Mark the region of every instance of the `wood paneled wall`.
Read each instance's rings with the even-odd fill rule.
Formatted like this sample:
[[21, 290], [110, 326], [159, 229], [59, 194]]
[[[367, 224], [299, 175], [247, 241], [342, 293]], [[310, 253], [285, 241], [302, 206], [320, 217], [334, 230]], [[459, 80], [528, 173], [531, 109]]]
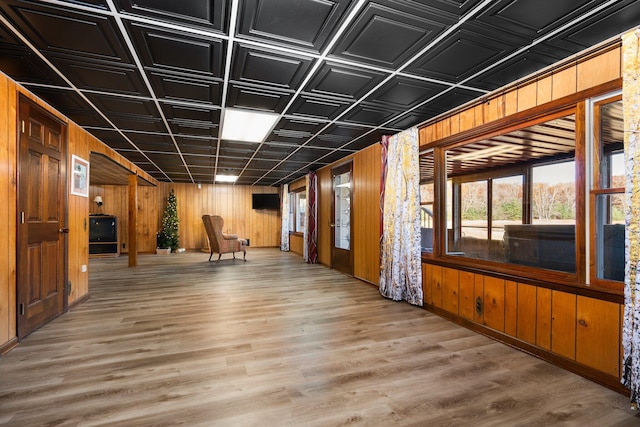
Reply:
[[290, 251], [299, 255], [302, 256], [304, 255], [304, 238], [303, 234], [299, 234], [295, 233], [297, 234], [291, 234], [289, 235], [290, 241]]
[[[177, 184], [159, 183], [157, 187], [138, 186], [138, 253], [154, 253], [156, 246], [156, 234], [159, 230], [168, 195], [173, 188], [178, 202], [178, 211], [180, 246], [190, 250], [208, 249], [208, 243], [201, 217], [205, 214], [221, 215], [225, 221], [224, 231], [250, 239], [250, 247], [278, 247], [280, 240], [280, 217], [278, 211], [259, 211], [251, 209], [252, 193], [277, 193], [278, 189], [274, 187], [219, 185], [202, 184], [200, 189], [194, 184]], [[121, 253], [128, 253], [127, 186], [90, 186], [90, 201], [97, 195], [102, 195], [104, 205], [100, 208], [91, 202], [91, 213], [104, 213], [118, 216], [120, 247]]]

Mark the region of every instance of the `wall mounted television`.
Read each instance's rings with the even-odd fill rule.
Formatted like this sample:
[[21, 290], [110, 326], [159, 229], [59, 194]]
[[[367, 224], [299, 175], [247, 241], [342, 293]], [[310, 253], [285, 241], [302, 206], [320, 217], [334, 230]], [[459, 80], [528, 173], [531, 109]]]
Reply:
[[278, 194], [270, 193], [265, 194], [263, 193], [253, 193], [252, 196], [252, 209], [257, 210], [280, 210], [280, 200]]

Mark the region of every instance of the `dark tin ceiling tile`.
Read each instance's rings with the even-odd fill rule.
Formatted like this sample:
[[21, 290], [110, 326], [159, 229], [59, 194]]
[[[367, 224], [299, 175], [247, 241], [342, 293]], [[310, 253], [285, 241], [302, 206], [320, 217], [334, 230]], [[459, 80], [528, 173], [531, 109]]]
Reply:
[[225, 156], [231, 156], [237, 158], [244, 158], [249, 159], [260, 145], [256, 143], [237, 142], [229, 141], [220, 141], [220, 155]]
[[405, 77], [396, 76], [368, 97], [367, 102], [378, 105], [384, 104], [396, 109], [404, 110], [409, 109], [441, 92], [445, 90], [448, 86], [406, 78]]
[[543, 0], [534, 1], [524, 0], [501, 0], [492, 2], [491, 7], [478, 16], [476, 20], [494, 27], [503, 32], [510, 32], [524, 36], [532, 40], [550, 32], [556, 29], [565, 23], [585, 12], [588, 8], [602, 2], [594, 0], [575, 0], [571, 1]]
[[426, 104], [423, 108], [433, 111], [435, 115], [448, 111], [467, 102], [477, 98], [481, 95], [476, 92], [460, 88], [456, 88], [431, 101], [430, 103]]
[[231, 79], [240, 83], [268, 85], [288, 90], [297, 90], [309, 69], [311, 62], [310, 58], [301, 57], [272, 50], [262, 49], [241, 44], [237, 44], [234, 48], [233, 57], [232, 74]]
[[164, 100], [173, 100], [194, 102], [215, 105], [220, 105], [221, 101], [221, 91], [222, 81], [218, 79], [194, 78], [167, 73], [153, 71], [149, 73], [154, 92], [157, 97]]
[[276, 125], [272, 133], [268, 136], [267, 141], [275, 141], [287, 143], [299, 144], [318, 132], [324, 127], [326, 126], [326, 122], [318, 122], [295, 118], [296, 117], [284, 117]]
[[222, 78], [224, 61], [223, 54], [226, 44], [223, 40], [213, 38], [197, 37], [189, 34], [176, 31], [170, 31], [146, 25], [131, 22], [127, 27], [141, 61], [146, 68], [150, 68], [179, 73], [185, 73], [212, 78]]
[[564, 31], [551, 39], [547, 42], [555, 49], [559, 47], [565, 49], [571, 53], [575, 53], [594, 45], [600, 42], [604, 39], [615, 36], [637, 26], [640, 21], [640, 2], [633, 0], [618, 1], [610, 8], [600, 12], [584, 22]]
[[277, 0], [247, 0], [242, 2], [239, 12], [239, 22], [238, 35], [288, 46], [306, 49], [316, 52], [320, 52], [332, 33], [337, 27], [351, 2], [347, 0], [326, 0], [322, 1], [310, 0], [300, 0], [295, 3], [295, 8], [289, 1]]
[[255, 159], [258, 160], [283, 160], [296, 149], [293, 147], [286, 147], [278, 145], [272, 145], [267, 143], [263, 143], [261, 147], [256, 154]]
[[132, 63], [131, 59], [123, 39], [119, 34], [116, 23], [112, 17], [104, 15], [79, 11], [72, 11], [68, 8], [36, 4], [30, 2], [12, 1], [8, 0], [0, 3], [2, 8], [13, 22], [17, 24], [29, 39], [40, 49], [46, 52], [69, 55], [73, 57], [80, 57], [86, 60], [96, 59], [117, 62]]
[[379, 105], [375, 105], [367, 103], [362, 103], [345, 115], [341, 120], [347, 122], [358, 124], [359, 123], [374, 126], [381, 124], [400, 114], [403, 110], [398, 108], [394, 109], [387, 106]]
[[36, 55], [25, 47], [9, 45], [0, 45], [0, 70], [16, 81], [22, 83], [33, 83], [65, 87], [68, 85]]
[[108, 9], [108, 6], [105, 0], [61, 0], [62, 3], [70, 3], [84, 6], [95, 7], [99, 9], [106, 10]]
[[351, 126], [340, 124], [332, 125], [315, 138], [309, 142], [308, 146], [313, 146], [329, 148], [338, 148], [344, 145], [363, 134], [367, 132], [370, 129], [358, 126]]
[[327, 120], [333, 120], [341, 113], [347, 109], [352, 104], [348, 100], [332, 98], [327, 98], [315, 97], [307, 94], [303, 94], [296, 99], [288, 113], [305, 117], [317, 118]]
[[213, 140], [205, 140], [176, 137], [176, 141], [181, 151], [186, 155], [200, 155], [211, 156], [212, 159], [217, 149], [217, 141]]
[[351, 99], [358, 99], [363, 96], [370, 90], [382, 81], [386, 74], [381, 72], [350, 66], [327, 62], [320, 69], [306, 87], [304, 91], [316, 95], [345, 97]]
[[454, 17], [445, 15], [434, 9], [425, 8], [414, 3], [389, 2], [389, 6], [370, 2], [333, 50], [335, 55], [346, 59], [368, 63], [387, 68], [395, 68], [407, 60], [436, 37], [446, 28], [455, 23]]
[[230, 172], [231, 171], [240, 171], [244, 168], [247, 163], [247, 161], [243, 159], [232, 158], [226, 157], [220, 157], [218, 161], [218, 168], [222, 171]]
[[398, 132], [393, 132], [377, 130], [368, 134], [363, 137], [352, 142], [345, 146], [344, 149], [358, 151], [365, 148], [369, 146], [380, 142], [383, 135], [392, 135]]
[[145, 118], [155, 118], [157, 115], [157, 109], [155, 105], [152, 101], [143, 99], [129, 98], [101, 95], [88, 94], [88, 97], [99, 109], [107, 114], [112, 113], [119, 115], [127, 115]]
[[498, 33], [488, 35], [482, 34], [478, 31], [474, 31], [472, 26], [468, 24], [468, 28], [459, 30], [449, 36], [435, 47], [427, 52], [408, 68], [408, 72], [427, 77], [454, 83], [462, 80], [480, 71], [487, 66], [517, 49], [517, 44], [508, 42], [502, 34]]
[[128, 64], [114, 64], [91, 62], [86, 62], [70, 59], [64, 56], [51, 55], [50, 59], [55, 66], [79, 89], [83, 90], [107, 92], [117, 94], [144, 96], [149, 96], [147, 88], [136, 67]]
[[334, 150], [328, 149], [322, 149], [302, 148], [293, 154], [287, 161], [293, 162], [308, 163], [313, 163], [315, 160], [332, 152]]
[[488, 71], [466, 83], [468, 85], [485, 88], [489, 90], [496, 89], [520, 78], [524, 77], [557, 61], [559, 59], [545, 54], [539, 49], [532, 49], [518, 55], [500, 64]]
[[238, 107], [280, 113], [284, 110], [292, 95], [292, 92], [268, 88], [264, 88], [256, 86], [250, 86], [233, 83], [229, 85], [228, 107]]
[[178, 22], [185, 25], [196, 27], [205, 27], [212, 30], [223, 31], [228, 27], [228, 21], [227, 14], [229, 5], [227, 0], [203, 0], [199, 1], [169, 0], [114, 0], [119, 9], [132, 14], [173, 23]]
[[113, 149], [117, 151], [120, 150], [133, 150], [134, 148], [121, 134], [116, 131], [92, 129], [90, 131], [94, 136]]
[[207, 156], [195, 156], [183, 155], [187, 164], [190, 169], [194, 167], [200, 168], [205, 167], [210, 168], [213, 164], [214, 158]]

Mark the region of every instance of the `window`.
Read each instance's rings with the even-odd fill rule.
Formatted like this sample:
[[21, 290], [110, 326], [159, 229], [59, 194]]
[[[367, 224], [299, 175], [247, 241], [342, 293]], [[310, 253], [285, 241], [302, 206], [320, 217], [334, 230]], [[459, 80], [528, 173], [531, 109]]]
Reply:
[[448, 187], [446, 191], [447, 226], [446, 241], [447, 254], [502, 263], [521, 265], [572, 273], [576, 273], [576, 221], [575, 114], [565, 112], [531, 123], [507, 133], [482, 138], [445, 150]]
[[423, 154], [420, 159], [421, 170], [429, 170], [429, 177], [423, 176], [428, 182], [421, 183], [420, 188], [420, 203], [421, 207], [420, 212], [421, 234], [421, 248], [423, 252], [432, 253], [433, 249], [434, 208], [434, 202], [435, 198], [434, 193], [433, 170], [434, 164], [433, 149], [428, 152]]
[[289, 231], [296, 233], [304, 233], [307, 202], [306, 190], [302, 189], [291, 193], [290, 194], [289, 217]]
[[624, 278], [625, 255], [624, 246], [625, 221], [624, 216], [624, 192], [625, 180], [623, 142], [622, 102], [620, 97], [615, 97], [594, 104], [594, 138], [592, 146], [592, 183], [590, 191], [591, 212], [594, 217], [592, 231], [594, 243], [590, 254], [594, 261], [591, 271], [591, 281], [602, 286], [616, 287], [616, 285], [607, 282], [622, 282]]

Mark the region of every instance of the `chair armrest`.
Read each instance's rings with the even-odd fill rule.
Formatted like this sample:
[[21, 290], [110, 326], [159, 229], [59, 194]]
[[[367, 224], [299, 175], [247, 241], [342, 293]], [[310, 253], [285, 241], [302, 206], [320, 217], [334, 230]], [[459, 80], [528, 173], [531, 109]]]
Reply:
[[222, 233], [223, 237], [226, 240], [236, 240], [238, 239], [238, 235], [232, 234], [226, 234]]

